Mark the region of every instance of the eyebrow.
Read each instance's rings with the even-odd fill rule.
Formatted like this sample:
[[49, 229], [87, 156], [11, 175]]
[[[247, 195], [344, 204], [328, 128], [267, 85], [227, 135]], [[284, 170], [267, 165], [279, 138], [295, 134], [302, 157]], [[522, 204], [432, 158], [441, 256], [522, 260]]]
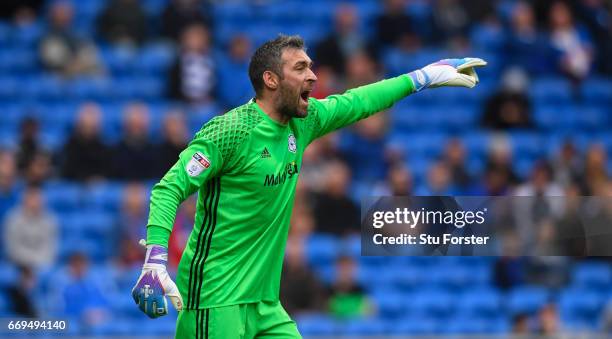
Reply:
[[314, 64], [313, 61], [308, 62], [304, 60], [301, 60], [297, 62], [296, 63], [294, 67], [296, 67], [300, 66], [305, 65], [309, 67], [313, 67]]

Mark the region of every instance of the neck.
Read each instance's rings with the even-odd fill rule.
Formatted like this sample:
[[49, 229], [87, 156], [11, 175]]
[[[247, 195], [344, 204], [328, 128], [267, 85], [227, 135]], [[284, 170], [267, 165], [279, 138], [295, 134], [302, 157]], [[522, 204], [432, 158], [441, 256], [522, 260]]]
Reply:
[[272, 99], [257, 98], [255, 101], [257, 105], [261, 108], [264, 113], [268, 115], [271, 119], [281, 124], [285, 125], [289, 123], [290, 117], [282, 114], [276, 109]]

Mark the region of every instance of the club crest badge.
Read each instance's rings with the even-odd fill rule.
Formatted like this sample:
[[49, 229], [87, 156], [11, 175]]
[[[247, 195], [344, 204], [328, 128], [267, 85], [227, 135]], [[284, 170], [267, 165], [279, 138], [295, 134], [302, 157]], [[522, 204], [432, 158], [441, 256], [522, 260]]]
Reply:
[[288, 139], [288, 149], [290, 152], [295, 153], [297, 148], [296, 139], [294, 135], [293, 134], [289, 134]]
[[210, 162], [201, 152], [196, 152], [192, 157], [186, 166], [185, 170], [186, 170], [189, 176], [195, 177], [201, 174], [205, 170], [210, 167]]

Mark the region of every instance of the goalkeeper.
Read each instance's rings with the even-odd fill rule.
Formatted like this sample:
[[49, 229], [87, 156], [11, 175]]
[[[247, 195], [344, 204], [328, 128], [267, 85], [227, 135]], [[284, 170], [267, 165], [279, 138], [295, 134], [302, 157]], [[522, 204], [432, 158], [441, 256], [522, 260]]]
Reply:
[[[140, 309], [152, 318], [168, 314], [166, 295], [179, 311], [175, 338], [300, 338], [297, 328], [278, 300], [281, 271], [295, 191], [304, 151], [313, 140], [387, 108], [408, 95], [430, 87], [451, 86], [473, 87], [479, 81], [473, 67], [487, 64], [482, 60], [473, 58], [443, 60], [413, 72], [350, 90], [345, 93], [318, 100], [309, 97], [317, 78], [312, 70], [312, 61], [306, 53], [303, 40], [298, 36], [281, 36], [258, 47], [250, 62], [248, 73], [257, 96], [249, 102], [209, 121], [195, 136], [176, 163], [152, 190], [146, 242], [147, 251], [142, 273], [131, 293]], [[166, 271], [167, 246], [178, 205], [197, 190], [198, 196], [195, 223], [179, 265], [175, 285]]]

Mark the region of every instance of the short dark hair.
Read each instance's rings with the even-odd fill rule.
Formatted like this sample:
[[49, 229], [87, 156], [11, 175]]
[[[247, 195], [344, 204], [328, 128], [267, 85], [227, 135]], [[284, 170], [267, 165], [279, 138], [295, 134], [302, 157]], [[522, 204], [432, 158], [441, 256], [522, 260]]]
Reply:
[[282, 77], [282, 61], [281, 57], [284, 50], [290, 48], [306, 50], [303, 38], [298, 35], [293, 35], [289, 36], [280, 34], [277, 38], [266, 42], [257, 49], [250, 60], [249, 69], [249, 76], [257, 97], [259, 97], [264, 87], [263, 74], [266, 71], [271, 71]]

